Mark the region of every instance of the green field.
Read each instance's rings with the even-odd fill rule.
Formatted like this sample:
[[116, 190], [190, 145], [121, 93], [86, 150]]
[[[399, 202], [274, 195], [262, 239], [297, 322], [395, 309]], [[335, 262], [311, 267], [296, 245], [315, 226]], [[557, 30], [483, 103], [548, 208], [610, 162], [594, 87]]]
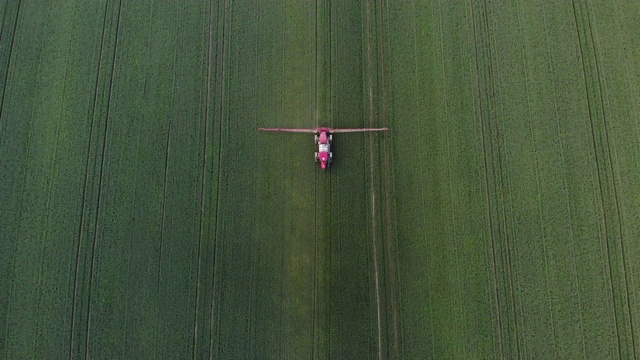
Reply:
[[[215, 359], [341, 359], [640, 358], [640, 25], [640, 6], [633, 0], [460, 1], [200, 0], [188, 1], [8, 1], [0, 4], [0, 358]], [[332, 168], [324, 173], [314, 162], [312, 136], [257, 132], [256, 127], [318, 127], [390, 127], [389, 134], [336, 134]]]

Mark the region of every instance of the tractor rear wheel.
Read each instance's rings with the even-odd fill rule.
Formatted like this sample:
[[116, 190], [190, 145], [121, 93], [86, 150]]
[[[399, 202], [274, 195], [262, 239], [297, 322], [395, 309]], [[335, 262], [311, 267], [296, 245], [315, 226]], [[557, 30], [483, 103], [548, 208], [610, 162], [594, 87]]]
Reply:
[[319, 161], [319, 157], [318, 152], [315, 152], [315, 162], [318, 162]]

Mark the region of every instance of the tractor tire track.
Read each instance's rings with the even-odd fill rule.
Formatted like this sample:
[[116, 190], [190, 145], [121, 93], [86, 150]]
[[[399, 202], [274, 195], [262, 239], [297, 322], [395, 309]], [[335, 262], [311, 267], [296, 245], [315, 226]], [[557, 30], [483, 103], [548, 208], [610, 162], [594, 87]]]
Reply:
[[74, 355], [74, 342], [76, 327], [76, 323], [79, 281], [80, 273], [80, 258], [82, 251], [82, 244], [84, 236], [85, 223], [87, 214], [86, 210], [90, 179], [92, 158], [92, 150], [95, 144], [96, 118], [95, 114], [99, 97], [98, 96], [100, 86], [101, 62], [104, 51], [108, 13], [108, 6], [109, 0], [105, 1], [100, 49], [98, 55], [97, 67], [94, 85], [94, 93], [92, 109], [90, 115], [91, 121], [88, 145], [86, 150], [85, 173], [81, 203], [81, 212], [78, 230], [78, 236], [75, 259], [73, 287], [71, 325], [69, 347], [69, 359], [73, 359]]
[[[330, 174], [319, 173], [314, 168], [315, 174], [314, 179], [315, 199], [316, 203], [315, 210], [314, 258], [313, 263], [314, 268], [313, 277], [312, 310], [313, 309], [312, 323], [311, 354], [310, 358], [314, 359], [322, 357], [322, 350], [320, 346], [321, 331], [322, 331], [320, 319], [320, 304], [322, 300], [320, 297], [321, 285], [320, 273], [319, 269], [322, 261], [321, 254], [321, 248], [322, 240], [326, 235], [323, 229], [326, 224], [321, 220], [319, 220], [321, 215], [325, 220], [328, 213], [330, 218], [331, 212], [323, 209], [323, 197], [319, 185], [328, 182], [331, 186], [332, 180]], [[324, 55], [324, 41], [320, 38], [327, 32], [333, 34], [330, 27], [331, 20], [328, 21], [329, 29], [326, 29], [327, 25], [321, 16], [326, 15], [324, 10], [319, 8], [324, 5], [321, 1], [316, 0], [314, 6], [314, 30], [315, 50], [314, 59], [314, 92], [313, 127], [320, 127], [320, 114], [324, 113], [326, 104], [323, 104], [322, 98], [322, 93], [318, 91], [320, 84], [329, 84], [329, 90], [330, 94], [332, 90], [331, 83], [332, 85], [331, 77], [320, 69], [319, 63], [322, 63], [319, 56]], [[331, 52], [329, 52], [329, 73], [333, 61]], [[329, 126], [333, 126], [331, 116], [322, 120], [324, 122], [329, 120]], [[325, 181], [318, 181], [318, 176], [322, 176]], [[330, 104], [333, 98], [329, 94]], [[329, 12], [328, 16], [331, 17], [333, 13]], [[327, 198], [331, 200], [330, 193]], [[329, 179], [324, 179], [327, 174]], [[329, 110], [329, 114], [334, 113]], [[327, 223], [331, 223], [330, 219]]]
[[[637, 359], [637, 353], [634, 335], [633, 317], [631, 311], [631, 300], [629, 292], [628, 272], [624, 248], [623, 230], [619, 204], [619, 200], [612, 155], [604, 101], [602, 81], [599, 68], [597, 53], [587, 4], [583, 4], [587, 16], [579, 16], [578, 6], [575, 0], [572, 3], [584, 83], [589, 115], [590, 126], [592, 137], [592, 145], [594, 150], [599, 188], [600, 211], [602, 215], [609, 271], [609, 280], [611, 284], [611, 292], [614, 316], [616, 327], [616, 336], [618, 343], [618, 356], [622, 357], [623, 346], [620, 325], [622, 315], [618, 313], [618, 306], [626, 307], [631, 334], [631, 345], [633, 357]], [[626, 304], [619, 305], [616, 296], [616, 280], [614, 274], [613, 258], [612, 254], [615, 250], [611, 243], [616, 240], [609, 235], [612, 220], [607, 215], [605, 201], [607, 197], [603, 172], [608, 172], [612, 175], [611, 183], [614, 205], [614, 209], [618, 223], [617, 230], [619, 232], [621, 253], [622, 271]], [[595, 74], [589, 74], [586, 50], [582, 42], [589, 42], [593, 49], [593, 65]], [[602, 116], [602, 133], [598, 142], [598, 127], [595, 122], [597, 116]], [[589, 77], [595, 75], [597, 82], [596, 89], [592, 89], [589, 85]], [[580, 18], [587, 23], [584, 30], [585, 36], [581, 33]], [[600, 158], [598, 150], [602, 146], [607, 160]], [[595, 113], [598, 104], [601, 108], [601, 112]], [[592, 96], [595, 96], [597, 104], [593, 104]]]
[[[213, 245], [212, 256], [213, 254], [213, 268], [211, 282], [211, 297], [209, 327], [210, 332], [209, 337], [209, 356], [215, 359], [214, 350], [215, 346], [214, 341], [218, 336], [219, 328], [219, 319], [216, 312], [218, 291], [220, 285], [218, 280], [220, 276], [218, 254], [222, 249], [223, 243], [219, 243], [220, 238], [221, 208], [221, 201], [223, 173], [222, 172], [225, 123], [226, 109], [225, 105], [226, 97], [226, 80], [227, 52], [230, 41], [231, 16], [233, 7], [232, 0], [224, 0], [222, 7], [220, 40], [217, 42], [218, 48], [216, 52], [216, 71], [219, 63], [220, 87], [220, 102], [217, 112], [219, 116], [218, 121], [219, 125], [218, 130], [218, 146], [217, 169], [216, 203]], [[207, 99], [209, 99], [209, 90], [207, 93]]]
[[582, 42], [583, 40], [580, 30], [577, 7], [575, 1], [572, 1], [578, 45], [582, 67], [583, 78], [585, 86], [585, 91], [587, 100], [591, 133], [592, 135], [592, 144], [594, 151], [597, 172], [597, 178], [599, 186], [599, 194], [600, 212], [603, 220], [605, 243], [606, 245], [609, 279], [611, 286], [611, 296], [613, 307], [617, 344], [618, 342], [618, 357], [621, 357], [621, 353], [622, 345], [621, 341], [618, 308], [614, 288], [615, 282], [613, 272], [611, 242], [609, 238], [608, 223], [605, 216], [604, 193], [602, 175], [600, 168], [600, 162], [598, 161], [597, 148], [596, 132], [592, 107], [590, 103], [587, 68]]
[[[381, 308], [379, 271], [377, 242], [378, 238], [377, 234], [378, 226], [376, 219], [376, 202], [374, 176], [374, 135], [370, 133], [369, 140], [369, 164], [371, 208], [371, 219], [372, 241], [374, 272], [376, 308], [377, 324], [377, 354], [379, 360], [383, 359], [382, 340]], [[366, 14], [366, 26], [367, 66], [368, 98], [369, 126], [373, 128], [374, 122], [373, 85], [372, 60], [373, 62], [371, 39], [371, 7], [370, 0], [365, 0]]]
[[620, 199], [618, 193], [618, 186], [616, 180], [616, 173], [614, 169], [614, 158], [612, 154], [610, 134], [605, 107], [604, 92], [600, 70], [600, 66], [596, 49], [596, 45], [593, 34], [592, 23], [589, 11], [589, 5], [585, 3], [586, 20], [589, 31], [590, 41], [593, 48], [594, 66], [596, 75], [599, 100], [601, 106], [602, 112], [604, 139], [606, 146], [606, 152], [609, 164], [608, 169], [612, 177], [611, 182], [615, 211], [618, 224], [618, 228], [620, 240], [621, 257], [625, 287], [627, 306], [626, 305], [628, 315], [631, 334], [631, 342], [633, 353], [633, 357], [637, 359], [637, 353], [632, 309], [632, 303], [629, 288], [629, 272], [625, 254], [624, 237], [624, 232], [622, 224], [622, 219], [620, 207]]
[[[246, 333], [250, 339], [251, 346], [248, 356], [250, 358], [257, 358], [257, 315], [259, 311], [259, 305], [258, 297], [260, 281], [259, 265], [260, 255], [262, 251], [260, 242], [256, 242], [255, 246], [252, 246], [250, 253], [251, 258], [249, 270], [249, 282], [248, 317]], [[253, 92], [252, 97], [257, 104], [259, 97], [259, 62], [256, 60], [254, 65]], [[260, 171], [253, 172], [253, 204], [260, 204], [260, 198], [256, 185], [260, 183]], [[253, 5], [254, 11], [253, 26], [260, 27], [260, 11], [259, 0], [255, 0]], [[259, 239], [260, 229], [259, 215], [255, 215], [253, 221], [254, 230], [253, 235], [254, 239]], [[259, 51], [260, 31], [255, 31], [255, 44], [253, 58], [259, 59]], [[258, 107], [254, 107], [252, 113], [253, 120], [252, 125], [253, 129], [257, 129], [260, 126], [258, 121], [259, 115]], [[253, 143], [253, 153], [256, 158], [260, 148], [257, 139]], [[253, 168], [258, 169], [259, 165], [257, 161], [253, 164]]]
[[[160, 236], [160, 241], [158, 253], [157, 289], [160, 291], [161, 274], [162, 256], [166, 222], [166, 207], [168, 187], [169, 162], [170, 154], [170, 147], [171, 131], [173, 123], [173, 119], [176, 117], [176, 113], [174, 105], [175, 103], [175, 94], [177, 74], [177, 70], [178, 56], [177, 47], [175, 45], [172, 81], [172, 91], [171, 108], [175, 110], [171, 114], [171, 115], [167, 121], [167, 133], [165, 145], [165, 157], [163, 181], [163, 195], [161, 215]], [[179, 27], [176, 25], [176, 39], [178, 39]], [[176, 19], [178, 16], [178, 3], [176, 3]]]
[[98, 175], [98, 188], [96, 213], [94, 219], [95, 226], [92, 237], [91, 263], [89, 272], [88, 298], [87, 302], [85, 348], [85, 358], [89, 358], [91, 322], [91, 313], [92, 287], [94, 280], [93, 276], [96, 265], [96, 253], [98, 244], [99, 224], [99, 218], [101, 213], [103, 181], [104, 167], [106, 155], [106, 151], [108, 140], [109, 121], [111, 106], [111, 100], [113, 92], [115, 71], [116, 67], [116, 62], [118, 51], [118, 39], [120, 31], [120, 27], [122, 12], [122, 0], [119, 0], [116, 19], [116, 29], [115, 33], [113, 54], [111, 60], [111, 68], [109, 82], [109, 88], [106, 103], [106, 110], [104, 126], [104, 135], [100, 158], [100, 165]]
[[[414, 91], [413, 95], [416, 108], [419, 108], [423, 105], [419, 96], [421, 76], [419, 71], [418, 42], [419, 37], [418, 32], [418, 14], [415, 1], [412, 4], [412, 29], [411, 33], [413, 46], [413, 52], [412, 56], [413, 60], [413, 82], [412, 86]], [[430, 322], [428, 331], [430, 336], [430, 344], [432, 349], [436, 349], [436, 334], [434, 326], [434, 322]], [[427, 287], [431, 288], [432, 286], [433, 277], [429, 270], [431, 270], [427, 266], [425, 275]], [[416, 129], [416, 137], [419, 139], [424, 139], [423, 128], [418, 126]], [[425, 162], [424, 152], [419, 150], [417, 155], [419, 164], [424, 164]], [[420, 199], [424, 202], [426, 198], [425, 187], [420, 186]], [[434, 302], [433, 291], [427, 291], [428, 303], [433, 304]], [[433, 305], [428, 308], [429, 317], [434, 318], [433, 309]], [[422, 218], [425, 224], [430, 222], [426, 212]], [[426, 232], [424, 231], [420, 233], [426, 237]]]
[[[392, 358], [397, 359], [401, 356], [399, 355], [398, 322], [398, 309], [397, 290], [393, 241], [394, 237], [393, 230], [391, 179], [390, 151], [389, 136], [386, 135], [382, 138], [384, 171], [384, 181], [386, 233], [387, 268], [389, 272], [388, 276], [389, 292], [391, 308], [391, 327], [393, 339]], [[389, 120], [387, 116], [388, 104], [388, 88], [386, 78], [386, 43], [384, 7], [384, 0], [378, 0], [378, 6], [379, 12], [378, 37], [380, 40], [379, 47], [378, 72], [380, 76], [381, 100], [381, 115], [383, 126], [389, 128]]]
[[[13, 48], [16, 32], [18, 25], [17, 25], [20, 12], [21, 1], [18, 1], [16, 13], [15, 18], [12, 22], [13, 28], [11, 31], [11, 37], [9, 42], [7, 46], [8, 47], [6, 63], [2, 89], [2, 96], [0, 96], [0, 127], [1, 129], [3, 117], [2, 112], [6, 96], [6, 89], [8, 81], [9, 75], [9, 70], [11, 66], [11, 63]], [[3, 16], [3, 20], [2, 24], [6, 24], [6, 18], [9, 9], [5, 8], [5, 12]], [[4, 25], [0, 30], [0, 39], [3, 39], [5, 35], [4, 32]]]
[[484, 19], [486, 26], [487, 55], [488, 59], [491, 94], [492, 112], [494, 123], [496, 146], [497, 167], [499, 184], [496, 184], [496, 191], [500, 191], [500, 205], [502, 209], [501, 218], [501, 224], [503, 229], [505, 249], [505, 255], [507, 262], [508, 278], [513, 319], [514, 339], [517, 357], [521, 357], [520, 350], [516, 295], [514, 283], [515, 274], [513, 269], [511, 240], [508, 227], [507, 214], [506, 184], [504, 166], [504, 158], [501, 142], [501, 132], [498, 119], [497, 108], [496, 84], [492, 53], [492, 37], [487, 4], [486, 0], [483, 1], [484, 13]]
[[199, 316], [201, 311], [199, 306], [201, 294], [202, 271], [204, 252], [203, 247], [207, 243], [203, 240], [206, 236], [205, 234], [206, 205], [206, 192], [207, 174], [209, 167], [208, 148], [210, 132], [209, 125], [209, 117], [211, 105], [210, 97], [211, 91], [211, 71], [213, 64], [211, 54], [213, 46], [214, 22], [214, 5], [213, 1], [209, 1], [208, 18], [207, 49], [205, 99], [203, 122], [203, 139], [201, 151], [203, 155], [200, 197], [200, 214], [196, 279], [195, 299], [194, 303], [192, 359], [201, 358], [198, 351], [199, 341]]
[[[321, 351], [317, 340], [320, 334], [319, 321], [320, 314], [319, 313], [319, 273], [318, 269], [321, 261], [319, 251], [323, 236], [323, 222], [319, 220], [322, 215], [327, 213], [321, 207], [323, 198], [318, 186], [324, 182], [318, 180], [318, 176], [325, 176], [316, 172], [314, 178], [315, 217], [314, 218], [314, 258], [313, 262], [314, 270], [313, 275], [312, 306], [313, 311], [312, 322], [311, 354], [310, 358], [314, 359], [320, 357]], [[320, 88], [319, 84], [327, 80], [320, 80], [324, 74], [320, 69], [320, 56], [323, 44], [320, 43], [320, 36], [325, 32], [320, 29], [325, 24], [320, 15], [325, 13], [319, 7], [323, 5], [320, 0], [316, 0], [314, 4], [314, 12], [313, 16], [314, 24], [314, 76], [313, 115], [313, 127], [320, 127], [320, 115], [323, 109], [321, 94], [318, 90]], [[331, 184], [331, 179], [329, 176], [329, 184]], [[333, 120], [330, 118], [322, 121]]]
[[[19, 13], [21, 2], [18, 2], [18, 7], [15, 18], [10, 42], [9, 43], [9, 49], [7, 57], [6, 70], [0, 97], [0, 139], [2, 138], [4, 117], [4, 103], [6, 96], [6, 91], [11, 63], [11, 58], [14, 45], [15, 36], [19, 17]], [[0, 348], [4, 348], [5, 357], [7, 352], [6, 343], [7, 331], [10, 325], [6, 324], [5, 326], [1, 325], [6, 328], [3, 333], [0, 330]], [[11, 260], [7, 261], [8, 257], [6, 254], [3, 256], [6, 262], [12, 265], [7, 264], [7, 268], [10, 269], [11, 274], [15, 274], [15, 257], [11, 256]], [[0, 320], [6, 320], [9, 310], [9, 306], [4, 306], [0, 315]], [[18, 208], [18, 213], [16, 219], [21, 219], [21, 215], [23, 211], [23, 199], [20, 197]], [[16, 238], [19, 230], [20, 221], [17, 221], [15, 229]], [[10, 295], [13, 289], [13, 284], [12, 282], [6, 292]], [[22, 177], [21, 184], [24, 184], [26, 180], [26, 168], [24, 169], [25, 173]], [[16, 243], [14, 241], [12, 245], [11, 253], [15, 252]], [[2, 146], [0, 146], [0, 155], [2, 155]], [[5, 6], [5, 12], [4, 19], [8, 10], [7, 10]], [[27, 146], [27, 160], [29, 151]], [[2, 34], [0, 37], [1, 40], [4, 35]], [[3, 25], [7, 22], [3, 20]]]
[[491, 191], [489, 171], [489, 154], [487, 150], [488, 136], [486, 133], [483, 114], [484, 107], [483, 102], [481, 75], [483, 70], [480, 63], [481, 52], [478, 41], [479, 31], [474, 8], [474, 0], [470, 0], [470, 4], [475, 53], [477, 82], [478, 100], [478, 109], [479, 123], [484, 162], [485, 182], [487, 210], [487, 218], [489, 225], [489, 232], [491, 240], [493, 270], [494, 276], [494, 292], [499, 336], [500, 358], [505, 359], [504, 339], [502, 313], [500, 305], [500, 298], [498, 278], [497, 249], [497, 240], [494, 231], [495, 226], [492, 214], [492, 208]]
[[[386, 220], [386, 237], [389, 287], [392, 322], [392, 331], [393, 341], [392, 358], [399, 359], [398, 311], [397, 296], [397, 280], [395, 270], [396, 270], [393, 243], [395, 238], [394, 233], [392, 210], [391, 174], [390, 169], [390, 150], [389, 137], [386, 133], [383, 138], [384, 170], [384, 180]], [[384, 0], [379, 0], [379, 22], [380, 53], [379, 58], [380, 62], [378, 70], [381, 75], [380, 77], [382, 102], [381, 107], [381, 116], [384, 127], [389, 127], [389, 122], [387, 113], [388, 109], [388, 91], [386, 79], [386, 42], [384, 8]]]

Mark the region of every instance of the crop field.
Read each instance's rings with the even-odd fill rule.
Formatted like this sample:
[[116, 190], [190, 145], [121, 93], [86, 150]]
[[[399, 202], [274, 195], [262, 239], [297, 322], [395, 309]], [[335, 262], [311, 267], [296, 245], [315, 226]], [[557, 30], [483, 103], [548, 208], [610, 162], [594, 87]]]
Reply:
[[[155, 1], [0, 1], [0, 358], [232, 359], [611, 358], [640, 358], [640, 46], [640, 7], [635, 0], [512, 1], [507, 4], [488, 0], [362, 1], [233, 0]], [[257, 127], [319, 127], [390, 127], [387, 134], [335, 134], [332, 167], [324, 173], [313, 160], [314, 145], [309, 134], [259, 133]]]
[[640, 349], [638, 288], [640, 199], [638, 195], [640, 156], [639, 28], [640, 8], [634, 1], [514, 1], [507, 5], [486, 1], [432, 1], [386, 5], [388, 55], [389, 121], [394, 130], [392, 171], [394, 182], [396, 270], [398, 274], [401, 356], [415, 359], [427, 353], [432, 358], [637, 358]]

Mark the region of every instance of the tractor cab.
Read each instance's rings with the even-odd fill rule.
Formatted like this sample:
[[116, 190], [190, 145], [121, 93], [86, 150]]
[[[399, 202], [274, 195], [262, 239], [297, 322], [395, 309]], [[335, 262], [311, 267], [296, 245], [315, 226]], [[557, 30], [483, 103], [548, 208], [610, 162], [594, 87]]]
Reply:
[[318, 146], [318, 150], [315, 154], [315, 161], [320, 163], [321, 167], [323, 170], [327, 168], [328, 163], [330, 163], [332, 159], [332, 154], [330, 150], [330, 144], [332, 140], [332, 136], [326, 131], [321, 130], [315, 137], [315, 141]]

